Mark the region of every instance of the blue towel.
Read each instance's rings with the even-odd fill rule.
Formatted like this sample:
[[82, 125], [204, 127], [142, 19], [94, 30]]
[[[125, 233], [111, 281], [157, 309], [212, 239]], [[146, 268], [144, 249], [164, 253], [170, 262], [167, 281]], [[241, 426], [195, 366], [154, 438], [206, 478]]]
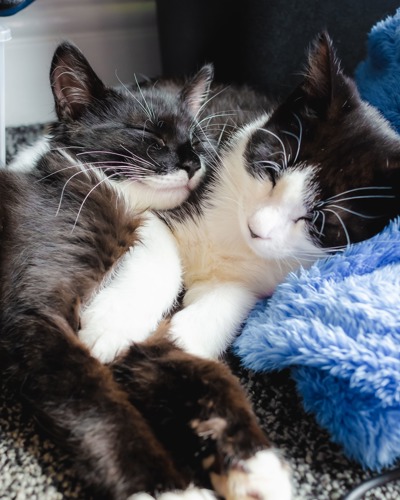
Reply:
[[400, 7], [394, 15], [376, 24], [372, 29], [368, 37], [367, 48], [367, 58], [357, 66], [355, 73], [355, 79], [362, 98], [379, 109], [396, 130], [400, 132]]
[[[272, 298], [259, 302], [244, 325], [243, 331], [234, 344], [234, 350], [246, 367], [256, 371], [266, 371], [290, 369], [306, 410], [312, 412], [321, 426], [328, 430], [333, 441], [341, 445], [345, 453], [366, 468], [378, 471], [395, 463], [400, 457], [400, 219], [391, 223], [379, 234], [369, 240], [353, 245], [343, 253], [318, 261], [309, 269], [292, 274], [276, 290]], [[364, 99], [376, 106], [400, 132], [400, 8], [395, 14], [373, 27], [368, 37], [368, 57], [356, 69], [356, 80]]]

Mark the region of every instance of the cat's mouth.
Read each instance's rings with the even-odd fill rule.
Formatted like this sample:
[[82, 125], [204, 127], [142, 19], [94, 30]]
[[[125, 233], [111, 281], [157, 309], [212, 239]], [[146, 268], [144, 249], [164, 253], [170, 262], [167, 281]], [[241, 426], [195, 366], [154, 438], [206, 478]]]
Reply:
[[123, 186], [125, 193], [131, 201], [134, 207], [146, 209], [150, 207], [155, 210], [163, 210], [176, 208], [188, 199], [192, 191], [196, 189], [200, 182], [202, 177], [201, 173], [197, 174], [190, 178], [185, 172], [181, 172], [163, 176], [151, 176], [135, 180], [124, 185]]
[[[251, 238], [254, 239], [261, 239], [262, 237], [253, 231], [250, 225], [248, 225], [248, 230]], [[269, 239], [267, 238], [262, 238], [265, 239]]]
[[180, 175], [179, 177], [171, 178], [166, 177], [162, 178], [158, 177], [150, 177], [140, 180], [139, 182], [146, 185], [151, 188], [157, 191], [170, 192], [185, 191], [185, 190], [189, 192], [195, 189], [198, 185], [200, 177], [196, 175], [190, 178], [186, 175], [184, 176]]

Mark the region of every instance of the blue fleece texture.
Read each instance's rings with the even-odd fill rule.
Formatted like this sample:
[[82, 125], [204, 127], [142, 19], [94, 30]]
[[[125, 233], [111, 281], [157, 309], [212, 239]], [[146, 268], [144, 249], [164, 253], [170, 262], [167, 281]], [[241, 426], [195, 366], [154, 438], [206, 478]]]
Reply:
[[[367, 469], [378, 470], [394, 464], [400, 457], [400, 218], [391, 223], [379, 234], [369, 240], [353, 245], [344, 252], [316, 262], [310, 269], [291, 274], [276, 290], [272, 298], [259, 302], [244, 325], [243, 331], [234, 344], [234, 350], [245, 366], [255, 371], [270, 371], [290, 368], [306, 410], [313, 413], [320, 425], [329, 431], [333, 441], [341, 445], [346, 454]], [[356, 73], [357, 83], [364, 98], [380, 109], [384, 116], [400, 131], [400, 8], [394, 16], [374, 26], [369, 35], [367, 59], [358, 66]]]
[[368, 36], [367, 47], [367, 58], [357, 66], [355, 73], [355, 79], [362, 98], [378, 108], [397, 131], [400, 131], [400, 8], [394, 15], [376, 24], [372, 29]]

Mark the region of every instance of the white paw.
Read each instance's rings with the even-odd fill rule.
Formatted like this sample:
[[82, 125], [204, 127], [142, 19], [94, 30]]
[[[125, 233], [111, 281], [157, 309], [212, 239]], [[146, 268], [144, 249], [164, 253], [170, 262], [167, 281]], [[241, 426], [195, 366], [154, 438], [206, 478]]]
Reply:
[[102, 329], [94, 330], [87, 328], [83, 328], [78, 334], [80, 339], [90, 350], [91, 354], [101, 362], [106, 363], [113, 361], [115, 357], [129, 347], [129, 345], [133, 342], [132, 337], [124, 334], [116, 329], [116, 328], [105, 331]]
[[166, 492], [161, 494], [162, 495], [157, 496], [157, 500], [216, 500], [216, 495], [212, 491], [205, 489], [193, 487], [190, 487], [185, 490], [177, 491]]
[[194, 308], [189, 306], [176, 313], [171, 320], [169, 332], [170, 337], [176, 344], [179, 347], [186, 352], [195, 356], [207, 359], [216, 359], [220, 353], [220, 349], [214, 345], [218, 343], [218, 337], [216, 334], [211, 342], [205, 335], [205, 332], [210, 331], [209, 327], [196, 317], [193, 313]]
[[179, 490], [161, 493], [154, 497], [146, 493], [139, 493], [131, 495], [127, 500], [216, 500], [216, 495], [211, 491], [206, 489], [198, 488], [192, 486], [184, 490]]
[[292, 487], [289, 467], [279, 457], [273, 450], [264, 450], [257, 453], [250, 459], [241, 461], [231, 469], [226, 477], [211, 475], [212, 482], [217, 491], [228, 500], [258, 500], [292, 500]]
[[130, 495], [127, 499], [128, 500], [154, 500], [155, 497], [154, 497], [147, 493], [141, 492], [142, 493], [138, 493]]

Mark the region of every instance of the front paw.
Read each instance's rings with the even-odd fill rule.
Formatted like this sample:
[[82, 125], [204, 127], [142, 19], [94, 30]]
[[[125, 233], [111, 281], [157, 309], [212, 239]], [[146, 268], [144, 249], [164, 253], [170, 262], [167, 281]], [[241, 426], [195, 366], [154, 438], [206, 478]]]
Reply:
[[157, 323], [153, 320], [151, 321], [147, 318], [131, 318], [121, 314], [97, 315], [98, 316], [85, 314], [82, 321], [83, 325], [81, 329], [78, 333], [79, 338], [89, 349], [92, 355], [103, 363], [108, 363], [114, 361], [116, 357], [128, 349], [131, 344], [135, 342], [142, 342], [151, 334], [153, 325]]
[[192, 309], [188, 307], [176, 313], [172, 318], [170, 324], [169, 337], [173, 340], [176, 345], [187, 353], [201, 358], [210, 359], [217, 359], [220, 352], [218, 335], [213, 336], [210, 340], [204, 335], [211, 330], [211, 326], [205, 321], [197, 321], [198, 318], [192, 314]]
[[292, 497], [292, 486], [289, 466], [282, 460], [273, 449], [258, 451], [254, 456], [246, 460], [241, 460], [233, 464], [229, 469], [225, 475], [218, 475], [212, 472], [210, 475], [213, 486], [217, 492], [227, 500], [290, 500]]
[[116, 329], [103, 330], [102, 328], [93, 329], [91, 328], [84, 328], [80, 330], [78, 335], [81, 341], [89, 348], [91, 355], [103, 363], [110, 363], [120, 354], [126, 350], [132, 344], [132, 339], [128, 336], [124, 335]]

